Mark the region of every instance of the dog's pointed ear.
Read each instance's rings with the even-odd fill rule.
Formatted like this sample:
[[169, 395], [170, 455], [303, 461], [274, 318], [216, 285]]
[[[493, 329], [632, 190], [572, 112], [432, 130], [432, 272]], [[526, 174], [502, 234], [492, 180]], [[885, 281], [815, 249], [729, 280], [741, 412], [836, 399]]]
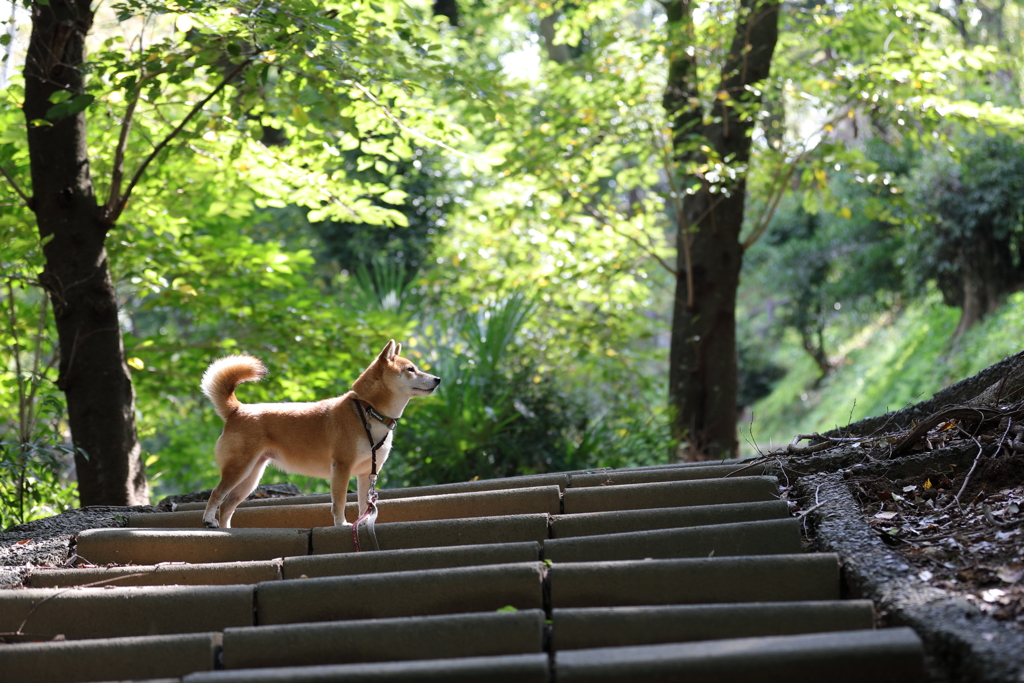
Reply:
[[396, 343], [392, 338], [379, 354], [378, 359], [384, 362], [389, 362], [398, 354], [395, 350]]
[[394, 355], [395, 357], [400, 356], [402, 348], [402, 344], [398, 342], [394, 351]]

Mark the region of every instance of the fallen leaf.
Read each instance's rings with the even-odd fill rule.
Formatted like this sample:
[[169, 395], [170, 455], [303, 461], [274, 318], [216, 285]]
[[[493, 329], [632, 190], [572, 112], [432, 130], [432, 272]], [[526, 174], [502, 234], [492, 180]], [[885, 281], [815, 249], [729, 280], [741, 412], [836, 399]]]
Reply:
[[1008, 583], [1015, 583], [1021, 580], [1024, 575], [1024, 564], [1009, 564], [998, 569], [996, 573], [1001, 580]]
[[878, 513], [874, 517], [877, 519], [890, 520], [896, 517], [898, 513], [890, 511], [883, 511]]
[[933, 485], [932, 484], [929, 477], [929, 479], [928, 479], [924, 482], [923, 487], [926, 491], [927, 490], [931, 489]]
[[16, 542], [16, 545], [24, 545], [32, 542], [34, 540], [32, 539], [27, 539], [20, 541]]
[[910, 493], [915, 491], [917, 487], [914, 485], [911, 485], [907, 486], [902, 489], [904, 493]]

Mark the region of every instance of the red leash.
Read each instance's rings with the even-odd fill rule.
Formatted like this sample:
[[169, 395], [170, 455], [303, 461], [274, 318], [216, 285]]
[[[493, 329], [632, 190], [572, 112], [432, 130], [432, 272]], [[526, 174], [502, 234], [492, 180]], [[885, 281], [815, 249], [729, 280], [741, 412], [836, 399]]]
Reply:
[[356, 552], [361, 552], [358, 529], [361, 523], [366, 522], [368, 535], [372, 542], [374, 550], [379, 550], [379, 546], [374, 531], [374, 523], [378, 514], [378, 510], [376, 504], [378, 496], [376, 489], [376, 474], [370, 476], [370, 487], [367, 494], [367, 509], [355, 522], [352, 527], [352, 531], [354, 547]]

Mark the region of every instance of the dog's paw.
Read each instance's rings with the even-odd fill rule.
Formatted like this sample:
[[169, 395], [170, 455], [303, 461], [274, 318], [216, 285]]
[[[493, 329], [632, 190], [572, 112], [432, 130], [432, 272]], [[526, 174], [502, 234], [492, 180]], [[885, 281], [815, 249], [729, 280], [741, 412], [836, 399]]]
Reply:
[[204, 525], [208, 528], [215, 529], [220, 527], [220, 526], [217, 520], [207, 520], [203, 520]]

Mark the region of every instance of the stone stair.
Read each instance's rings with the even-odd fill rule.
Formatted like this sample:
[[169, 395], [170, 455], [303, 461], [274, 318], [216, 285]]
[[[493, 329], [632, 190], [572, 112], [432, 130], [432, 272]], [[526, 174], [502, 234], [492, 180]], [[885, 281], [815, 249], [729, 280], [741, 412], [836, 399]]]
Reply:
[[[664, 681], [703, 677], [715, 681], [923, 681], [923, 645], [910, 628], [875, 630], [872, 603], [842, 599], [838, 557], [802, 552], [800, 521], [790, 516], [775, 479], [759, 467], [734, 464], [682, 465], [539, 475], [382, 491], [376, 535], [382, 550], [355, 553], [350, 530], [332, 528], [328, 496], [246, 501], [235, 513], [233, 529], [204, 529], [201, 522], [203, 504], [184, 504], [167, 513], [129, 515], [125, 528], [87, 530], [77, 535], [77, 554], [86, 567], [34, 570], [23, 589], [0, 591], [0, 632], [23, 633], [25, 642], [0, 645], [0, 679], [8, 683], [144, 680], [185, 683], [344, 681]], [[364, 529], [360, 545], [370, 546]]]

